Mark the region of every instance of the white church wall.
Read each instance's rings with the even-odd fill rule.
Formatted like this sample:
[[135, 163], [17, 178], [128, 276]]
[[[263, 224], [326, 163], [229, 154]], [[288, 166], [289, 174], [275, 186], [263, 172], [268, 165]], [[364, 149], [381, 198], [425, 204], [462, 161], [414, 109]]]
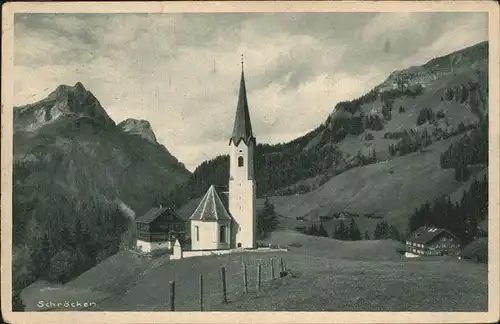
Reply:
[[251, 250], [231, 249], [205, 251], [199, 250], [201, 251], [195, 251], [191, 250], [187, 251], [183, 251], [179, 248], [177, 251], [174, 245], [174, 252], [170, 259], [175, 260], [186, 258], [195, 257], [205, 256], [224, 255], [234, 253], [242, 253], [259, 252], [264, 253], [269, 252], [286, 252], [289, 250], [285, 249], [261, 248]]
[[[231, 143], [230, 156], [230, 175], [235, 179], [249, 179], [253, 178], [253, 168], [254, 150], [253, 145], [248, 146], [241, 140], [236, 147], [233, 142]], [[243, 167], [238, 167], [238, 158], [243, 156]]]
[[230, 191], [229, 208], [232, 215], [239, 227], [234, 234], [235, 238], [236, 248], [239, 242], [242, 248], [255, 248], [255, 224], [256, 220], [255, 213], [255, 185], [253, 180], [241, 180], [235, 179], [230, 181]]
[[136, 247], [141, 251], [145, 253], [147, 253], [160, 249], [164, 249], [172, 247], [169, 241], [157, 242], [150, 242], [139, 240], [137, 240]]
[[[191, 221], [191, 250], [205, 250], [222, 249], [226, 249], [230, 248], [230, 241], [231, 229], [228, 222], [223, 221], [219, 222], [213, 221]], [[219, 241], [220, 238], [219, 233], [220, 229], [220, 225], [226, 225], [228, 232], [226, 238], [227, 238], [225, 244]], [[196, 227], [198, 227], [198, 236], [196, 233]]]
[[[217, 239], [218, 239], [217, 235], [218, 233], [217, 222], [197, 221], [191, 221], [191, 244], [192, 250], [211, 249], [216, 249], [218, 245]], [[198, 226], [198, 233], [197, 235], [196, 228]]]

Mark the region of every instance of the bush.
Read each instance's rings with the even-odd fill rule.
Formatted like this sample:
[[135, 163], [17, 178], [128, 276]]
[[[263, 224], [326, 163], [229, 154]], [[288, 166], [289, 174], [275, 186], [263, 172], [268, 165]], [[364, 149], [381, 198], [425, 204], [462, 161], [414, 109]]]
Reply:
[[472, 260], [478, 263], [488, 263], [488, 242], [487, 238], [479, 238], [468, 245], [464, 248], [461, 254], [461, 258]]
[[65, 282], [71, 278], [73, 273], [75, 269], [75, 265], [77, 265], [79, 260], [76, 252], [63, 249], [58, 252], [54, 255], [50, 261], [50, 270], [49, 280], [56, 282]]
[[455, 168], [455, 180], [460, 181], [467, 181], [470, 176], [470, 171], [467, 167], [466, 165], [460, 164]]
[[434, 121], [434, 119], [435, 117], [433, 112], [430, 108], [426, 107], [422, 109], [421, 109], [417, 118], [417, 126], [419, 126], [423, 124], [428, 121], [430, 122]]
[[445, 114], [443, 110], [439, 110], [436, 115], [437, 118], [440, 119], [444, 118], [445, 116]]

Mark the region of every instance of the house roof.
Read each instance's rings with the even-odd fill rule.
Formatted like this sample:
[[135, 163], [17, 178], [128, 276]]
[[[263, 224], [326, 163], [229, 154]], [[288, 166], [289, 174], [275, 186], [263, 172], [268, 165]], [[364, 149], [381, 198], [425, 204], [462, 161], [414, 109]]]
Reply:
[[147, 213], [140, 217], [136, 219], [136, 222], [143, 223], [150, 223], [156, 219], [158, 217], [166, 212], [173, 216], [175, 221], [182, 221], [178, 215], [177, 215], [173, 209], [165, 207], [159, 206], [161, 207], [154, 207], [150, 209]]
[[208, 190], [200, 202], [198, 206], [190, 218], [190, 220], [214, 221], [223, 220], [231, 220], [232, 218], [228, 210], [228, 200], [226, 195], [218, 191], [213, 184]]
[[445, 229], [442, 229], [430, 227], [421, 227], [407, 237], [407, 240], [416, 243], [424, 244], [428, 243], [440, 235], [445, 232], [456, 238], [457, 237]]
[[241, 76], [239, 94], [237, 107], [232, 135], [230, 141], [230, 145], [232, 140], [237, 147], [240, 141], [243, 141], [247, 146], [250, 141], [254, 139], [250, 118], [247, 99], [245, 82], [243, 69], [242, 68]]

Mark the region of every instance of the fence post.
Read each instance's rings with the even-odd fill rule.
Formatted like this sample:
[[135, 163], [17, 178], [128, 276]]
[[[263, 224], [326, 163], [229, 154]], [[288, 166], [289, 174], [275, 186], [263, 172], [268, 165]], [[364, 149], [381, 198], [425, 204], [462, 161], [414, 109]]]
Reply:
[[175, 311], [175, 281], [170, 281], [170, 311]]
[[200, 311], [203, 311], [203, 276], [204, 275], [200, 274], [199, 279], [199, 286], [200, 292], [199, 290], [199, 295]]
[[247, 270], [246, 263], [243, 262], [243, 276], [244, 292], [247, 293], [248, 293], [247, 276]]
[[284, 263], [283, 258], [280, 258], [281, 272], [284, 272], [285, 271], [284, 267]]
[[272, 257], [270, 261], [271, 263], [271, 278], [274, 279], [275, 279], [275, 274], [274, 265], [274, 261]]
[[261, 284], [261, 265], [259, 262], [257, 270], [257, 290], [260, 290]]
[[222, 293], [222, 301], [223, 303], [227, 303], [226, 288], [226, 278], [225, 267], [223, 266], [221, 266], [221, 275]]

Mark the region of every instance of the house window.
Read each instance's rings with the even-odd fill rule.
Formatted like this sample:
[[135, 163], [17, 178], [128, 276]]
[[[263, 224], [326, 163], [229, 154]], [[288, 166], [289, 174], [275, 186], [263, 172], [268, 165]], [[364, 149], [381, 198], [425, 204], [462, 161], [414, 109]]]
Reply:
[[241, 157], [238, 157], [238, 167], [243, 167], [244, 163], [243, 161], [243, 157], [239, 156]]
[[227, 241], [227, 227], [225, 225], [221, 225], [223, 226], [220, 226], [220, 230], [219, 235], [220, 233], [220, 237], [219, 239], [220, 243], [226, 243]]
[[199, 227], [197, 226], [194, 227], [195, 231], [196, 241], [199, 241]]

